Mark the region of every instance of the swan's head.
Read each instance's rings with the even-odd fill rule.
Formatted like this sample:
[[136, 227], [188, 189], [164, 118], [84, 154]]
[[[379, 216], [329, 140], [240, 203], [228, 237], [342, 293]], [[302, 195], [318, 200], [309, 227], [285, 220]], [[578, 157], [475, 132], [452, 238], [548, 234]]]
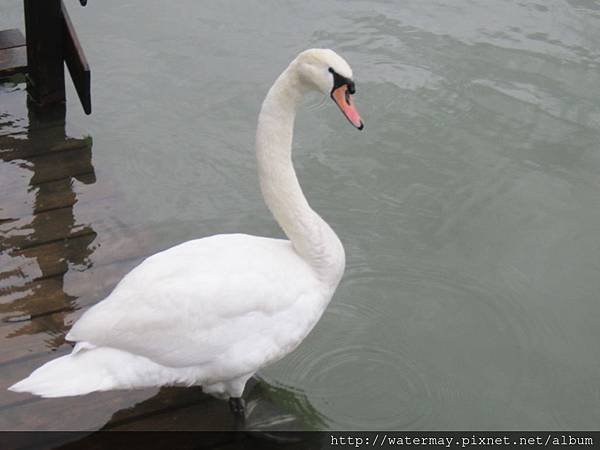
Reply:
[[354, 105], [352, 96], [356, 91], [351, 68], [344, 59], [332, 50], [328, 49], [309, 49], [299, 54], [294, 63], [296, 69], [302, 82], [325, 95], [329, 95], [338, 106], [347, 119], [358, 129], [362, 130], [364, 126], [359, 114]]

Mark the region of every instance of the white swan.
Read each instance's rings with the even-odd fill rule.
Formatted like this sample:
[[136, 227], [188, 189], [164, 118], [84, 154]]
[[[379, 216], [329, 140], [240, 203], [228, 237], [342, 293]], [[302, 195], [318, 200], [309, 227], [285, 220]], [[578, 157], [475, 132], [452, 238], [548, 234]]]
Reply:
[[202, 386], [205, 392], [221, 398], [229, 398], [233, 413], [243, 414], [242, 392], [248, 379], [262, 367], [279, 359], [297, 347], [315, 325], [332, 297], [344, 271], [345, 257], [343, 246], [333, 230], [308, 204], [299, 185], [291, 160], [291, 147], [296, 110], [306, 92], [316, 90], [331, 96], [351, 123], [361, 130], [363, 125], [352, 101], [354, 90], [351, 67], [338, 55], [329, 49], [310, 49], [299, 54], [273, 84], [262, 105], [256, 135], [256, 148], [261, 189], [266, 203], [290, 241], [239, 234], [225, 234], [189, 241], [149, 257], [125, 276], [108, 297], [88, 310], [73, 326], [66, 338], [76, 344], [71, 354], [52, 360], [9, 389], [16, 392], [28, 392], [45, 397], [76, 396], [98, 391], [180, 384]]

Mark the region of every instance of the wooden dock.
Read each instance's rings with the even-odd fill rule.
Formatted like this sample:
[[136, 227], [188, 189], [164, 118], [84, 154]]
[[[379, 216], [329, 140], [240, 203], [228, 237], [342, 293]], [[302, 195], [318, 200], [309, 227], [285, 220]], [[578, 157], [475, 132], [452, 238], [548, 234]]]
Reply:
[[[231, 430], [234, 424], [226, 403], [204, 395], [199, 388], [169, 388], [97, 393], [75, 398], [43, 399], [29, 395], [9, 392], [6, 388], [49, 360], [70, 352], [72, 347], [64, 338], [71, 324], [89, 307], [104, 298], [124, 275], [148, 255], [157, 251], [151, 233], [141, 230], [129, 230], [106, 214], [111, 205], [119, 201], [119, 193], [110, 190], [110, 180], [98, 181], [93, 164], [93, 145], [91, 137], [73, 138], [65, 134], [64, 112], [56, 118], [39, 121], [26, 108], [26, 92], [24, 84], [3, 84], [0, 80], [0, 341], [0, 430]], [[250, 407], [267, 404], [269, 397], [290, 398], [291, 394], [258, 383], [248, 397]], [[283, 428], [298, 428], [297, 422], [284, 414], [270, 412], [265, 420], [272, 422], [279, 414]], [[227, 446], [234, 436], [223, 434], [213, 444]], [[255, 419], [254, 427], [259, 428], [260, 419]]]
[[[62, 0], [23, 0], [26, 37], [17, 29], [0, 30], [0, 79], [17, 74], [26, 74], [30, 104], [39, 111], [52, 111], [66, 103], [65, 77], [64, 68], [67, 67], [85, 113], [90, 115], [92, 110], [91, 97], [91, 71], [73, 24]], [[81, 1], [82, 6], [87, 2]]]

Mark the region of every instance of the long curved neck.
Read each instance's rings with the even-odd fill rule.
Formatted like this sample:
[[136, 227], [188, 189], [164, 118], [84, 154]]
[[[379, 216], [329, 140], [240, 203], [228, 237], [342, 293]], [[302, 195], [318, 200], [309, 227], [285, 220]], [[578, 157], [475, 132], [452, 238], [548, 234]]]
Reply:
[[260, 184], [264, 199], [271, 212], [290, 240], [296, 252], [311, 265], [321, 279], [335, 289], [343, 273], [345, 262], [344, 249], [337, 236], [325, 221], [309, 206], [300, 186], [292, 162], [291, 152], [296, 111], [307, 89], [299, 79], [295, 72], [292, 64], [283, 72], [270, 89], [263, 103], [259, 117], [256, 139], [256, 149]]

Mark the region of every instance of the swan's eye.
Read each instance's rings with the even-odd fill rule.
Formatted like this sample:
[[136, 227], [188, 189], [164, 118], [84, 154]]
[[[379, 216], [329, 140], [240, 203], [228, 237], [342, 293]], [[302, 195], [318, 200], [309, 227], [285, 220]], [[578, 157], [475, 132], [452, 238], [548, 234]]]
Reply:
[[356, 91], [354, 82], [351, 80], [349, 80], [347, 84], [348, 86], [348, 92], [351, 94], [355, 94]]

